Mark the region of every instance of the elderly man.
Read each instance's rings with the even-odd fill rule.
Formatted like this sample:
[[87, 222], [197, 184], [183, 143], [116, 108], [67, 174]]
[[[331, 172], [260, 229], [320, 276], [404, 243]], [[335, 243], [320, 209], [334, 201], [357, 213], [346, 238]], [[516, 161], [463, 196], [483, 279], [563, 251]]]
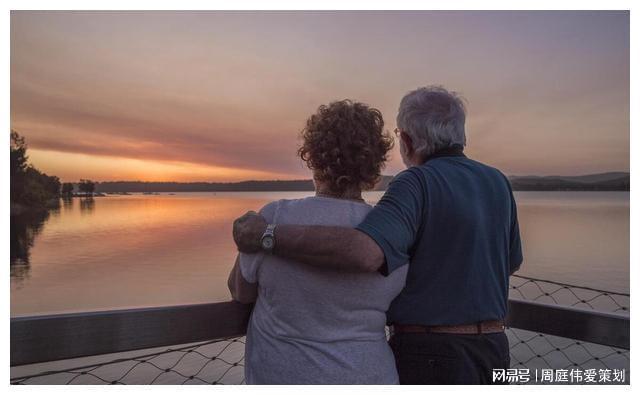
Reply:
[[356, 229], [339, 227], [284, 225], [269, 226], [261, 216], [250, 211], [234, 223], [234, 238], [240, 251], [255, 252], [261, 249], [306, 264], [346, 271], [380, 272], [384, 276], [409, 263], [406, 286], [393, 302], [387, 314], [387, 319], [392, 328], [390, 343], [395, 355], [401, 384], [473, 384], [492, 383], [492, 369], [506, 369], [510, 364], [508, 341], [502, 324], [507, 312], [508, 278], [521, 265], [522, 257], [516, 206], [508, 179], [498, 170], [468, 158], [462, 153], [465, 145], [465, 107], [459, 96], [440, 87], [432, 86], [411, 91], [401, 101], [397, 121], [402, 158], [408, 169], [396, 176], [379, 202]]

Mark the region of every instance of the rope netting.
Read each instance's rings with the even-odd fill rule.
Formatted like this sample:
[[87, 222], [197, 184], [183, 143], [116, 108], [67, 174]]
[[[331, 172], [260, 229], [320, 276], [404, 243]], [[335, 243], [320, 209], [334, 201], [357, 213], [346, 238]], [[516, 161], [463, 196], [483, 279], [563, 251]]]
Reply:
[[[567, 379], [570, 384], [574, 378], [569, 374], [573, 371], [595, 375], [597, 381], [586, 382], [597, 382], [613, 372], [623, 372], [622, 383], [629, 383], [630, 351], [617, 348], [513, 328], [508, 328], [506, 332], [510, 342], [511, 367], [515, 369], [526, 369], [539, 373], [549, 369], [568, 372]], [[628, 315], [630, 311], [630, 297], [629, 293], [606, 291], [588, 287], [517, 275], [512, 275], [510, 281], [510, 298], [598, 311]], [[547, 382], [556, 384], [559, 382], [551, 380]], [[582, 379], [575, 383], [586, 383]]]
[[510, 283], [510, 298], [527, 300], [550, 304], [563, 305], [572, 307], [624, 314], [629, 314], [630, 299], [630, 295], [626, 293], [607, 291], [581, 286], [567, 284], [559, 282], [516, 275], [512, 275]]
[[[11, 384], [244, 384], [244, 337], [214, 340], [153, 351], [145, 350], [114, 355], [95, 363], [87, 363], [86, 358], [32, 365], [11, 367]], [[511, 367], [515, 369], [524, 368], [531, 370], [558, 369], [562, 370], [579, 368], [589, 372], [594, 371], [601, 375], [604, 370], [625, 370], [624, 382], [628, 384], [630, 351], [616, 348], [512, 328], [507, 328], [510, 345]], [[612, 292], [515, 275], [511, 277], [510, 297], [514, 298], [625, 314], [629, 313], [629, 294]]]
[[630, 356], [630, 351], [581, 341], [522, 330], [510, 328], [506, 331], [510, 345], [511, 367], [519, 367], [561, 369], [569, 369], [579, 367], [583, 369], [628, 369]]
[[[171, 384], [244, 384], [244, 337], [208, 341], [180, 347], [174, 347], [151, 353], [145, 353], [132, 357], [115, 357], [106, 361], [68, 368], [47, 371], [43, 365], [43, 371], [11, 378], [11, 384]], [[69, 360], [72, 365], [74, 360]]]

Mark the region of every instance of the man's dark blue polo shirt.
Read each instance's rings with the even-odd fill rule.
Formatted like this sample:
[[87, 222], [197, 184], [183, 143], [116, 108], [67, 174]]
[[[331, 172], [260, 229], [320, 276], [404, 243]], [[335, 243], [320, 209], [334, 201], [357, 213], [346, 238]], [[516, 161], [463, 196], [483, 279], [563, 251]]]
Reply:
[[506, 316], [509, 275], [523, 262], [516, 206], [509, 181], [500, 171], [468, 158], [459, 150], [452, 149], [432, 155], [424, 164], [407, 169], [396, 176], [379, 202], [357, 228], [374, 239], [384, 252], [386, 263], [382, 270], [385, 275], [405, 264], [410, 264], [406, 286], [393, 302], [388, 313], [388, 323], [422, 325], [448, 325], [476, 323], [480, 321], [502, 319]]

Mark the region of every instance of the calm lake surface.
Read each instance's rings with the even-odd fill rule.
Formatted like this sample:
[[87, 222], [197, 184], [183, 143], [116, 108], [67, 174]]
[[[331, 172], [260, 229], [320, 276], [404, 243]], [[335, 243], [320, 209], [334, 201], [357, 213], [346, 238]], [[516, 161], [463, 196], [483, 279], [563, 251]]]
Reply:
[[[272, 199], [308, 197], [312, 192], [229, 192], [225, 193], [186, 193], [97, 197], [90, 201], [78, 199], [63, 203], [45, 218], [30, 219], [27, 225], [12, 220], [11, 246], [20, 252], [16, 258], [12, 250], [11, 275], [11, 315], [16, 315], [209, 302], [230, 299], [225, 280], [237, 254], [231, 235], [231, 221], [249, 209], [257, 210]], [[525, 261], [519, 274], [614, 291], [629, 292], [629, 192], [516, 192]], [[373, 205], [383, 192], [372, 192], [364, 196]]]

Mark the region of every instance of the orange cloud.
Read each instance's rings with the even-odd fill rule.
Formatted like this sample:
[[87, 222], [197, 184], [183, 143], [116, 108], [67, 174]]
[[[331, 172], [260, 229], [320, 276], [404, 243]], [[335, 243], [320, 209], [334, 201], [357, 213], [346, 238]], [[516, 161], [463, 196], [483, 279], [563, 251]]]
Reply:
[[[11, 127], [25, 136], [42, 171], [66, 178], [122, 179], [235, 180], [239, 178], [308, 177], [309, 173], [296, 156], [297, 134], [318, 106], [344, 97], [365, 102], [381, 110], [391, 131], [399, 102], [408, 90], [435, 83], [460, 92], [468, 99], [468, 154], [512, 174], [578, 174], [591, 172], [629, 170], [629, 13], [625, 11], [570, 12], [428, 12], [49, 12], [15, 11], [11, 13]], [[385, 173], [392, 174], [404, 168], [396, 152]]]
[[48, 173], [56, 175], [64, 181], [76, 181], [82, 178], [88, 178], [106, 181], [136, 180], [141, 181], [169, 181], [196, 182], [202, 181], [213, 182], [220, 182], [250, 180], [290, 179], [297, 178], [289, 174], [213, 166], [208, 166], [184, 162], [137, 159], [123, 157], [92, 155], [34, 149], [30, 149], [29, 154], [31, 162], [38, 168], [46, 168]]

